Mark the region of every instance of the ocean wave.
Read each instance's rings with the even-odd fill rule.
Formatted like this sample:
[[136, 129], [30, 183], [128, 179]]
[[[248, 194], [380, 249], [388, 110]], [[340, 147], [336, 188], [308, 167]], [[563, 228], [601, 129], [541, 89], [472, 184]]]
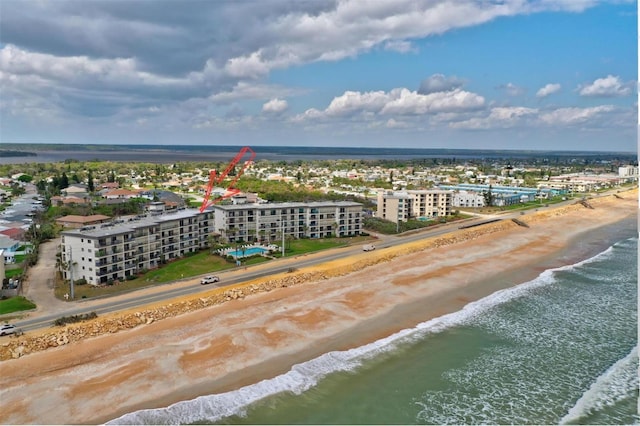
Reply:
[[578, 422], [583, 418], [606, 407], [614, 406], [617, 402], [628, 397], [628, 395], [637, 390], [639, 386], [638, 371], [638, 346], [636, 346], [627, 356], [619, 360], [600, 376], [595, 381], [563, 418], [560, 420], [560, 424], [566, 424]]
[[426, 321], [411, 329], [406, 329], [367, 345], [345, 351], [335, 351], [324, 354], [314, 359], [294, 366], [285, 374], [250, 385], [237, 390], [219, 394], [201, 396], [192, 400], [182, 401], [163, 408], [141, 410], [126, 414], [106, 424], [185, 424], [201, 421], [216, 422], [233, 415], [243, 416], [249, 406], [269, 396], [287, 392], [300, 394], [317, 385], [320, 380], [330, 374], [335, 372], [354, 371], [366, 361], [382, 354], [394, 351], [401, 345], [422, 339], [428, 334], [434, 334], [456, 326], [467, 324], [475, 318], [490, 309], [507, 302], [527, 295], [531, 290], [555, 283], [555, 272], [572, 269], [611, 256], [614, 246], [590, 258], [574, 264], [544, 271], [537, 278], [514, 287], [498, 291], [482, 299], [469, 303], [459, 311]]

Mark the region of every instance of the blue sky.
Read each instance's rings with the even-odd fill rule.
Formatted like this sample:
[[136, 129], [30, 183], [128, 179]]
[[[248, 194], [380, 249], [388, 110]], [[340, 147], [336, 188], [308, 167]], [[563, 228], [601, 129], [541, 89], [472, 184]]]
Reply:
[[636, 1], [556, 0], [344, 0], [334, 1], [254, 0], [58, 1], [1, 0], [0, 5], [0, 142], [143, 144], [262, 145], [564, 150], [637, 151], [638, 18]]

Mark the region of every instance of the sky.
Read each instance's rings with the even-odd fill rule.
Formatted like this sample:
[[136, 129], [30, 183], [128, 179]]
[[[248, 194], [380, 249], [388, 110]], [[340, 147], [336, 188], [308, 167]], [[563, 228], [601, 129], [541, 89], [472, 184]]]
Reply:
[[46, 143], [367, 147], [618, 151], [638, 152], [638, 5], [631, 0], [210, 0], [0, 0], [0, 143]]

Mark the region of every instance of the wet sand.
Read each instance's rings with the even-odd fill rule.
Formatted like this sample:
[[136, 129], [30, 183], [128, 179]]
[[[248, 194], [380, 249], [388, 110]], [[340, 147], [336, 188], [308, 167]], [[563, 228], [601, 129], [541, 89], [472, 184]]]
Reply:
[[[343, 350], [360, 346], [422, 322], [460, 309], [466, 304], [506, 287], [530, 280], [546, 269], [571, 263], [590, 256], [606, 247], [605, 237], [613, 230], [635, 225], [638, 210], [637, 191], [623, 193], [623, 199], [611, 196], [591, 201], [594, 209], [578, 206], [553, 213], [528, 214], [521, 217], [530, 227], [511, 224], [504, 229], [466, 241], [406, 254], [347, 275], [261, 293], [129, 330], [73, 343], [0, 363], [0, 397], [3, 401], [0, 420], [4, 424], [38, 424], [101, 423], [138, 409], [160, 407], [202, 395], [227, 391], [284, 373], [294, 364], [306, 361], [332, 350]], [[354, 260], [344, 259], [346, 265]]]

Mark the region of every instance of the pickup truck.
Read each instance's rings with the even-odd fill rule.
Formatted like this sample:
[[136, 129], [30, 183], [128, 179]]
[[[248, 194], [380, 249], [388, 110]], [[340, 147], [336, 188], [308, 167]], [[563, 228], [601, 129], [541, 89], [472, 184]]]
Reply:
[[375, 246], [372, 244], [366, 244], [362, 246], [363, 251], [371, 251], [375, 250]]
[[202, 279], [200, 284], [203, 285], [219, 282], [219, 277], [217, 276], [207, 276]]

